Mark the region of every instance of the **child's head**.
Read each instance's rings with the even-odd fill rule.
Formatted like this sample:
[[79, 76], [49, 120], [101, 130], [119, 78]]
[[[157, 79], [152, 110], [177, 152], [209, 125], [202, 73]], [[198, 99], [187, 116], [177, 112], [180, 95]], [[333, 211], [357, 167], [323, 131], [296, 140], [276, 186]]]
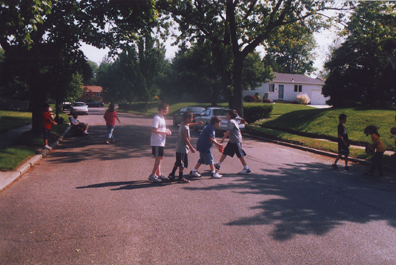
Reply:
[[185, 122], [191, 122], [193, 119], [193, 114], [189, 111], [185, 111], [187, 112], [184, 112], [182, 118], [184, 123]]
[[220, 124], [221, 122], [221, 118], [220, 118], [217, 116], [213, 116], [210, 121], [210, 123], [212, 126], [217, 128]]
[[110, 103], [108, 110], [110, 112], [114, 112], [114, 108], [115, 108], [113, 103]]
[[377, 130], [377, 127], [372, 125], [369, 125], [371, 126], [367, 126], [364, 130], [364, 132], [366, 135], [377, 134], [379, 137], [379, 134]]
[[228, 110], [227, 114], [227, 118], [234, 119], [238, 116], [238, 114], [236, 110], [235, 109], [231, 109], [229, 110]]
[[339, 118], [340, 123], [342, 123], [346, 122], [347, 115], [343, 114], [341, 114], [340, 113]]
[[158, 106], [157, 108], [159, 113], [164, 114], [162, 115], [166, 115], [168, 113], [169, 109], [169, 105], [163, 102], [161, 102]]
[[73, 116], [74, 119], [77, 119], [78, 115], [79, 114], [74, 113]]
[[44, 104], [43, 107], [44, 112], [45, 111], [49, 111], [50, 105], [48, 104]]

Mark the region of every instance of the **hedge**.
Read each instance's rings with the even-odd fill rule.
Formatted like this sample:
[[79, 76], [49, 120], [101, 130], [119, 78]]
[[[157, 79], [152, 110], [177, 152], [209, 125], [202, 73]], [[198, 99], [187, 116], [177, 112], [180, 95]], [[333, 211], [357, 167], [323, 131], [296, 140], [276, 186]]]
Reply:
[[244, 119], [245, 119], [247, 123], [252, 123], [260, 119], [267, 118], [269, 118], [271, 113], [273, 109], [273, 105], [271, 104], [259, 104], [261, 105], [251, 106], [247, 106], [243, 107]]

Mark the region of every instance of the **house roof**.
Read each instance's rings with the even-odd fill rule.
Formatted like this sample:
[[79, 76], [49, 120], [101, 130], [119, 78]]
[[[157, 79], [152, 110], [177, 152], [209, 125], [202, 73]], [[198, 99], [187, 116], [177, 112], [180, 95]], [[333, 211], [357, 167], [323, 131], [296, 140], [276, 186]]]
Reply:
[[89, 90], [91, 92], [102, 92], [102, 87], [100, 86], [83, 86], [83, 90], [85, 91]]
[[324, 85], [324, 81], [306, 76], [301, 74], [296, 74], [278, 73], [274, 73], [276, 72], [272, 73], [276, 76], [270, 83], [286, 83], [305, 84], [311, 84]]

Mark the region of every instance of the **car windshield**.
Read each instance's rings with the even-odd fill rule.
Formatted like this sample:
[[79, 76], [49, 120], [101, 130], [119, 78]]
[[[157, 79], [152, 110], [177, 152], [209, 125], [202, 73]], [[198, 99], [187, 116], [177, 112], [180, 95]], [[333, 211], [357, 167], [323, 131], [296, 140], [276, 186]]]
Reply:
[[214, 109], [213, 112], [214, 115], [219, 116], [226, 116], [228, 111], [227, 109]]
[[83, 106], [86, 104], [82, 103], [74, 103], [73, 106]]
[[195, 113], [200, 113], [205, 110], [205, 108], [197, 107], [190, 107], [185, 110], [188, 111]]

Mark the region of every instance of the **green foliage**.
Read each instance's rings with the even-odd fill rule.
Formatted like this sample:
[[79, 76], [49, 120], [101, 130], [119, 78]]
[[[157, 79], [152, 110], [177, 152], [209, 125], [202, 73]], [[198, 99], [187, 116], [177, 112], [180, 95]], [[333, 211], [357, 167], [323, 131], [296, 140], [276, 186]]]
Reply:
[[396, 70], [392, 68], [390, 60], [395, 60], [396, 56], [396, 4], [394, 3], [376, 1], [374, 2], [360, 2], [357, 8], [352, 15], [344, 32], [346, 39], [344, 43], [338, 48], [334, 50], [329, 61], [324, 65], [330, 72], [323, 89], [323, 95], [332, 97], [328, 103], [334, 106], [354, 106], [358, 104], [365, 106], [389, 107], [395, 105], [396, 91]]
[[31, 116], [32, 116], [30, 112], [10, 111], [0, 111], [0, 133], [6, 132], [12, 129], [14, 129], [31, 123]]
[[247, 122], [248, 123], [252, 123], [260, 119], [264, 119], [270, 117], [270, 114], [273, 108], [273, 104], [258, 104], [256, 105], [247, 105], [243, 107], [244, 118]]
[[35, 148], [27, 147], [8, 147], [10, 148], [6, 148], [0, 149], [0, 171], [9, 171], [14, 170], [24, 161], [37, 153], [36, 152], [34, 149]]

